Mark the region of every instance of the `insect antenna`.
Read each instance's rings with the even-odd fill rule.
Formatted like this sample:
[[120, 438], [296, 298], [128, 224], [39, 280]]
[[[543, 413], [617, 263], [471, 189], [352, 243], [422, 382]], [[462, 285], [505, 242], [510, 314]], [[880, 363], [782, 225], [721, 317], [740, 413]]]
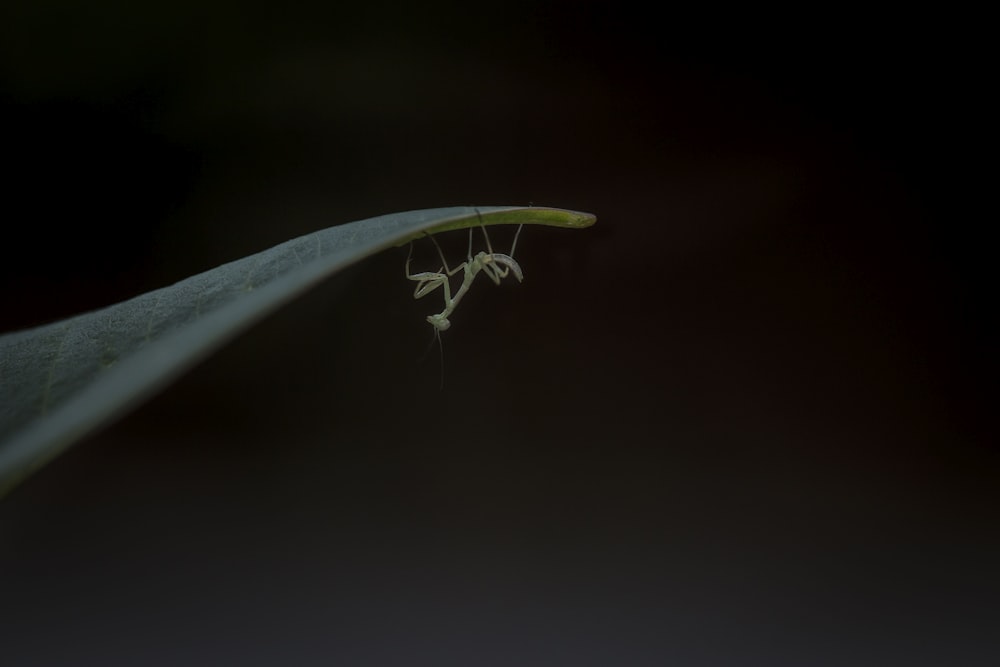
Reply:
[[443, 390], [444, 386], [444, 364], [443, 341], [439, 330], [435, 328], [431, 338], [417, 362], [418, 364], [422, 364], [426, 360], [436, 343], [439, 350], [439, 361], [440, 373], [439, 390]]
[[443, 391], [444, 385], [444, 364], [443, 341], [439, 330], [436, 329], [434, 333], [436, 339], [437, 339], [439, 351], [440, 371], [439, 391]]

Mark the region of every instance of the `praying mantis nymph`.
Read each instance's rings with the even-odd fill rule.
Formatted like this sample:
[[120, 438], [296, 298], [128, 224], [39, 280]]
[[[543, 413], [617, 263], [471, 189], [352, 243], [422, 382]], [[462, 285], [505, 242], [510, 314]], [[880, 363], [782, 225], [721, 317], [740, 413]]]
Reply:
[[[408, 279], [418, 283], [414, 291], [414, 299], [420, 299], [439, 287], [443, 288], [445, 308], [440, 313], [428, 316], [426, 320], [434, 327], [436, 336], [450, 327], [449, 317], [453, 312], [469, 289], [479, 273], [484, 273], [497, 285], [512, 272], [519, 282], [524, 280], [521, 266], [512, 258], [523, 225], [519, 225], [509, 254], [494, 253], [480, 215], [477, 210], [488, 251], [481, 251], [472, 257], [472, 228], [469, 229], [469, 243], [466, 261], [453, 268], [449, 268], [439, 244], [433, 236], [429, 236], [437, 249], [443, 265], [437, 272], [425, 272], [411, 273], [409, 268], [412, 255], [412, 242], [405, 267], [405, 272]], [[460, 271], [464, 271], [462, 284], [453, 296], [451, 292], [450, 278]]]

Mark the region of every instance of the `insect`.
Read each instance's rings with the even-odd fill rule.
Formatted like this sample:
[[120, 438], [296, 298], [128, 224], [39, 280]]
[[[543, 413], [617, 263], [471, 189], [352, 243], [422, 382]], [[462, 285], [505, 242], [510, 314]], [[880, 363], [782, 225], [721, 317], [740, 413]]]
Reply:
[[[523, 225], [519, 225], [509, 254], [494, 253], [480, 213], [477, 212], [488, 251], [481, 251], [472, 257], [472, 243], [473, 229], [469, 228], [469, 243], [466, 261], [453, 268], [449, 268], [439, 244], [430, 236], [442, 261], [442, 267], [436, 272], [426, 272], [410, 273], [410, 265], [413, 248], [411, 244], [405, 267], [405, 272], [408, 279], [418, 283], [414, 291], [414, 299], [420, 299], [440, 287], [443, 289], [445, 307], [440, 313], [428, 316], [426, 320], [434, 327], [436, 337], [451, 326], [449, 318], [470, 288], [478, 273], [484, 273], [497, 285], [512, 272], [519, 282], [524, 280], [521, 266], [512, 258]], [[458, 290], [452, 296], [450, 278], [459, 272], [463, 272], [463, 281]]]

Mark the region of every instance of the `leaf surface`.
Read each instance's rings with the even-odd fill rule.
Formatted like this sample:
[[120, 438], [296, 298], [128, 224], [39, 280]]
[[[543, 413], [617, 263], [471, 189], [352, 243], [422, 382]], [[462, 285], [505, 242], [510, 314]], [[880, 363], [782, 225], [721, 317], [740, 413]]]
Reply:
[[575, 228], [591, 226], [597, 219], [592, 215], [568, 210], [536, 207], [452, 207], [390, 214], [317, 231], [106, 308], [35, 328], [0, 336], [0, 494], [83, 437], [140, 403], [233, 337], [323, 279], [372, 254], [423, 235], [483, 224], [539, 224]]

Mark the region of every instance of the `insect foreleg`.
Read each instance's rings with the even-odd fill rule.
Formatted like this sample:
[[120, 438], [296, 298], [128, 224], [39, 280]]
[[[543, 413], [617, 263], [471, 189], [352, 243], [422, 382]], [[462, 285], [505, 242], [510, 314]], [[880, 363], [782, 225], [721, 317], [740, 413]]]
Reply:
[[450, 285], [449, 276], [440, 272], [426, 272], [410, 273], [410, 265], [412, 257], [412, 242], [405, 266], [405, 273], [407, 278], [418, 283], [414, 291], [414, 298], [419, 299], [438, 288], [439, 286], [443, 286], [446, 294], [446, 302], [450, 297]]

